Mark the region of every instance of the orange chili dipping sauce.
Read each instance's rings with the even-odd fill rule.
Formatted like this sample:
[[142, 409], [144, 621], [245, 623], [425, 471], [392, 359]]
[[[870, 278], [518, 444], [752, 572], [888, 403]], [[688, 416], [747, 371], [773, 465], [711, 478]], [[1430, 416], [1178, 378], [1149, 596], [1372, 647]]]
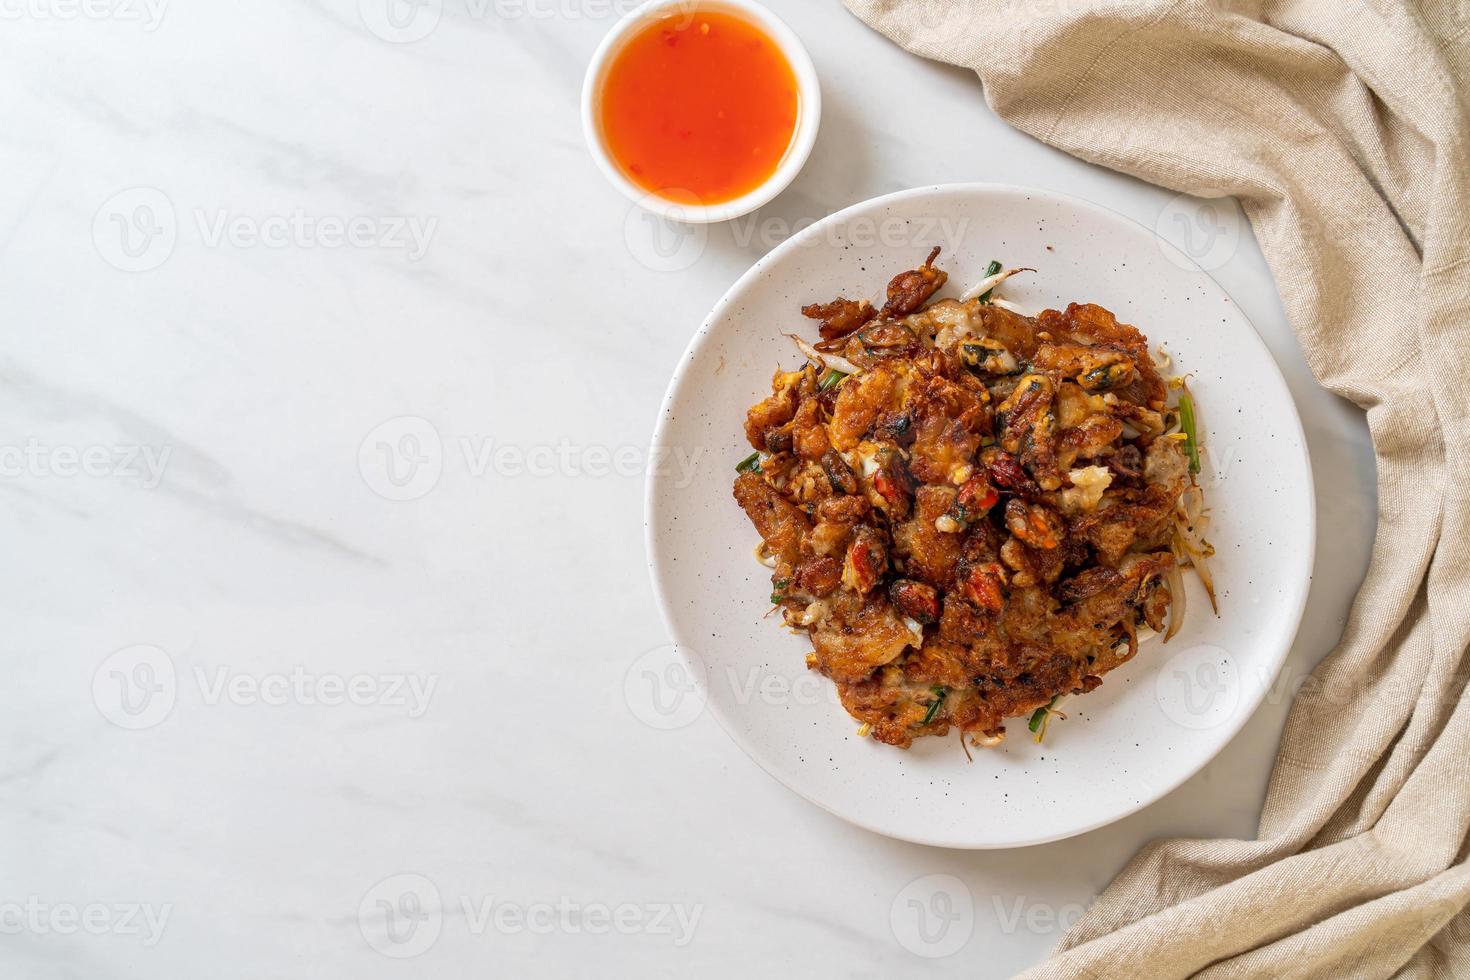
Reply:
[[651, 22], [631, 37], [611, 61], [602, 86], [600, 120], [606, 147], [625, 175], [639, 187], [679, 203], [714, 204], [736, 199], [760, 186], [776, 171], [788, 148], [798, 120], [799, 96], [794, 71], [774, 41], [748, 20], [716, 9], [686, 8]]

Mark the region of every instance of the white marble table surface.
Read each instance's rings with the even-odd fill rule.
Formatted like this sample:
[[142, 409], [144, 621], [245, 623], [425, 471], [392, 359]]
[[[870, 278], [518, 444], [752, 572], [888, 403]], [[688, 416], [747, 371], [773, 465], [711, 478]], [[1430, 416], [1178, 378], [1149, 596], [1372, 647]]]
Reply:
[[[821, 135], [806, 172], [753, 220], [713, 229], [695, 259], [671, 261], [595, 170], [579, 135], [578, 98], [585, 61], [622, 6], [609, 0], [447, 0], [393, 19], [386, 0], [15, 0], [0, 5], [0, 297], [0, 475], [6, 682], [0, 689], [0, 975], [41, 978], [644, 976], [1003, 976], [1039, 960], [1139, 845], [1159, 835], [1251, 835], [1288, 699], [1275, 696], [1213, 764], [1155, 806], [1083, 838], [1012, 852], [947, 852], [880, 839], [808, 806], [754, 767], [708, 717], [672, 733], [644, 725], [623, 696], [629, 665], [666, 641], [645, 570], [642, 511], [645, 448], [669, 373], [701, 317], [733, 279], [796, 224], [873, 195], [924, 183], [984, 179], [1068, 190], [1156, 226], [1203, 254], [1210, 228], [1189, 201], [1068, 158], [1011, 131], [989, 113], [973, 76], [906, 56], [829, 2], [775, 1], [814, 56], [827, 100]], [[1365, 566], [1374, 520], [1372, 459], [1361, 414], [1315, 388], [1289, 332], [1265, 265], [1249, 234], [1208, 254], [1216, 276], [1260, 329], [1290, 381], [1313, 451], [1321, 529], [1312, 599], [1288, 669], [1296, 679], [1333, 645]], [[917, 943], [902, 922], [909, 883], [936, 872], [957, 875], [974, 911], [938, 948]]]

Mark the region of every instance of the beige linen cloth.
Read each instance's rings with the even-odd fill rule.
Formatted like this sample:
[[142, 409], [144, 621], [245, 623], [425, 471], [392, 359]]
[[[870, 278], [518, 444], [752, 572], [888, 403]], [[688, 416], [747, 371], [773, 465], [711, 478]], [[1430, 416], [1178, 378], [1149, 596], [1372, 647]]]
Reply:
[[1027, 977], [1470, 977], [1470, 870], [1465, 857], [1470, 810], [1470, 707], [1462, 693], [1470, 614], [1466, 459], [1470, 459], [1470, 123], [1470, 0], [845, 0], [856, 16], [914, 53], [976, 70], [990, 106], [1014, 127], [1076, 156], [1181, 192], [1238, 195], [1265, 251], [1294, 330], [1319, 383], [1366, 409], [1378, 460], [1379, 522], [1372, 562], [1341, 641], [1293, 704], [1255, 840], [1168, 840], [1153, 843], [1136, 856], [1046, 962]]

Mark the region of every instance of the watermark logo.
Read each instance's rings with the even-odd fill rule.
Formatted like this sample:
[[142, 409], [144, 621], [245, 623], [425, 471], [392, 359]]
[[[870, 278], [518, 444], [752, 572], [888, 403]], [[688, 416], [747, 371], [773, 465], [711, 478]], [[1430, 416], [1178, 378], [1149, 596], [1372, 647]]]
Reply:
[[367, 486], [378, 495], [392, 501], [407, 501], [421, 498], [435, 488], [442, 474], [444, 459], [442, 440], [435, 426], [426, 419], [416, 416], [401, 416], [382, 423], [368, 434], [359, 447], [358, 462], [360, 471]]
[[890, 909], [890, 927], [899, 944], [911, 953], [924, 958], [943, 958], [959, 952], [968, 942], [974, 930], [975, 918], [973, 895], [963, 881], [950, 874], [932, 874], [916, 879], [908, 884], [895, 896]]
[[685, 221], [688, 211], [680, 205], [669, 203], [670, 199], [694, 196], [685, 192], [671, 192], [670, 198], [648, 193], [625, 213], [623, 228], [625, 245], [635, 261], [651, 271], [669, 273], [687, 270], [702, 257], [708, 242], [708, 224]]
[[1156, 700], [1165, 716], [1182, 727], [1195, 730], [1213, 728], [1230, 720], [1235, 714], [1241, 699], [1241, 677], [1234, 659], [1222, 648], [1207, 644], [1202, 644], [1177, 652], [1165, 662], [1156, 676], [1155, 690]]
[[373, 950], [387, 957], [401, 959], [416, 957], [429, 950], [437, 941], [444, 926], [441, 897], [437, 886], [425, 876], [417, 874], [397, 874], [384, 879], [368, 890], [359, 905], [358, 914], [359, 928], [364, 939]]
[[1197, 267], [1209, 271], [1220, 268], [1233, 258], [1238, 250], [1246, 222], [1237, 200], [1220, 192], [1206, 192], [1199, 196], [1180, 194], [1171, 199], [1160, 212], [1154, 226], [1160, 251], [1172, 263], [1191, 272]]
[[92, 690], [94, 703], [104, 718], [121, 728], [135, 730], [150, 728], [164, 721], [172, 711], [177, 698], [178, 682], [174, 664], [166, 652], [156, 646], [136, 645], [118, 650], [104, 660], [93, 675]]
[[396, 44], [412, 43], [424, 39], [436, 28], [442, 15], [442, 0], [359, 0], [359, 14], [368, 30], [381, 39]]
[[683, 728], [692, 723], [703, 713], [707, 695], [691, 670], [690, 665], [701, 663], [697, 653], [690, 648], [666, 644], [643, 653], [631, 664], [624, 677], [624, 697], [631, 714], [652, 728], [665, 731]]
[[94, 216], [92, 231], [94, 245], [104, 261], [118, 269], [128, 272], [143, 272], [158, 268], [172, 255], [178, 236], [177, 218], [171, 199], [158, 188], [140, 186], [122, 190], [103, 203]]

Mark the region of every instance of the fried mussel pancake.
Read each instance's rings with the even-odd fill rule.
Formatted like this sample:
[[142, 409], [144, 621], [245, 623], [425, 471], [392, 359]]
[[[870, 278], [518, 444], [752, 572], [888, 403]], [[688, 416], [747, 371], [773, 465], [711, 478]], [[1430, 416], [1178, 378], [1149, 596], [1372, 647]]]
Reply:
[[810, 636], [809, 666], [832, 678], [845, 708], [882, 742], [907, 747], [915, 737], [947, 734], [955, 726], [979, 744], [998, 738], [1005, 719], [1030, 713], [1062, 694], [1087, 692], [1136, 652], [1139, 628], [1162, 629], [1172, 599], [1166, 580], [1176, 561], [1169, 547], [1176, 501], [1192, 480], [1180, 440], [1163, 435], [1167, 393], [1142, 334], [1099, 306], [1075, 304], [1031, 318], [981, 300], [927, 302], [945, 281], [930, 255], [922, 268], [896, 276], [882, 310], [843, 298], [803, 310], [821, 323], [821, 347], [858, 371], [844, 378], [814, 364], [774, 374], [771, 394], [748, 410], [744, 429], [759, 463], [737, 477], [733, 493], [763, 540], [775, 599], [787, 625]]

